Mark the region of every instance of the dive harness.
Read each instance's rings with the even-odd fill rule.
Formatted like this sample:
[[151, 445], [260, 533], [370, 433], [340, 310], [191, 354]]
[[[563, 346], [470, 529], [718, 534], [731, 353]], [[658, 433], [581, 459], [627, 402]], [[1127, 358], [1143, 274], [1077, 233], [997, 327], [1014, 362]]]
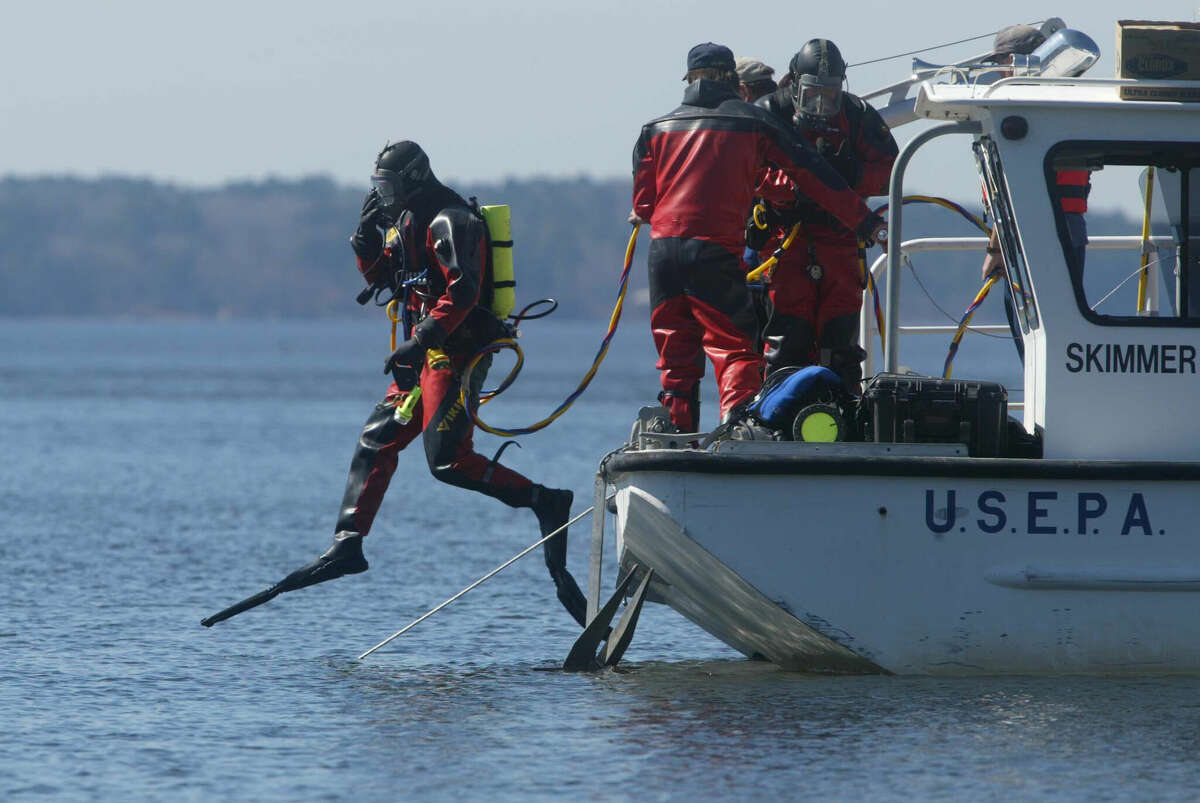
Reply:
[[[998, 274], [988, 278], [961, 317], [955, 334], [952, 339], [943, 368], [943, 378], [950, 379], [952, 363], [973, 315], [986, 298], [992, 288], [1000, 279]], [[866, 242], [859, 240], [859, 267], [864, 287], [871, 291], [877, 328], [882, 346], [886, 342], [886, 332], [878, 287], [866, 263]], [[923, 195], [903, 196], [902, 204], [919, 203], [936, 205], [957, 213], [990, 237], [992, 230], [982, 218], [972, 213], [959, 204], [942, 197]], [[796, 222], [791, 228], [783, 243], [772, 253], [771, 257], [745, 276], [749, 283], [764, 278], [769, 282], [780, 257], [793, 243], [803, 224]], [[753, 225], [760, 229], [767, 229], [767, 207], [760, 201], [752, 211]], [[1143, 275], [1139, 280], [1139, 310], [1144, 304], [1144, 278], [1147, 256], [1143, 252]], [[889, 209], [888, 203], [871, 210], [877, 215], [881, 215]], [[1143, 238], [1148, 239], [1148, 225], [1144, 221]], [[1152, 187], [1152, 174], [1146, 182]], [[1146, 193], [1148, 200], [1150, 189], [1148, 185]], [[1146, 219], [1150, 216], [1147, 210]]]
[[[461, 383], [460, 400], [476, 426], [493, 435], [510, 438], [533, 433], [545, 428], [566, 412], [587, 389], [605, 358], [620, 321], [640, 224], [635, 224], [627, 244], [623, 268], [618, 281], [617, 299], [606, 332], [588, 370], [573, 391], [545, 418], [526, 427], [510, 428], [493, 427], [479, 418], [478, 407], [489, 402], [512, 386], [524, 365], [524, 353], [517, 341], [520, 334], [517, 328], [522, 321], [544, 318], [557, 310], [558, 302], [551, 298], [540, 299], [527, 305], [514, 315], [515, 293], [510, 210], [507, 205], [478, 206], [472, 197], [471, 208], [484, 222], [488, 237], [492, 275], [493, 297], [490, 310], [509, 330], [507, 335], [493, 340], [472, 354], [464, 368]], [[360, 293], [357, 299], [363, 305], [374, 296], [377, 304], [384, 306], [390, 325], [390, 349], [396, 350], [398, 329], [407, 337], [413, 326], [408, 299], [426, 279], [426, 272], [416, 273], [400, 269], [399, 281], [389, 297], [382, 297], [388, 286], [370, 286]], [[517, 360], [506, 377], [496, 388], [481, 392], [477, 402], [469, 397], [470, 376], [484, 356], [505, 350], [514, 351]], [[398, 423], [405, 424], [411, 420], [422, 391], [412, 378], [395, 375], [398, 389], [408, 394], [398, 404], [394, 414]], [[385, 242], [389, 248], [400, 244], [400, 232], [393, 226], [388, 229]], [[448, 359], [443, 350], [431, 349], [427, 356], [431, 366]], [[543, 304], [550, 307], [535, 314], [530, 312]]]

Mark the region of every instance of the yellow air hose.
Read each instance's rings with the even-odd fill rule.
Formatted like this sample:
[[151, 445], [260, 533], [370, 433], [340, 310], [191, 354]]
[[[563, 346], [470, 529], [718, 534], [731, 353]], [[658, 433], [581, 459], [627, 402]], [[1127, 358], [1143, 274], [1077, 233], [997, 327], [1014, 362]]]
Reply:
[[393, 299], [387, 305], [385, 309], [387, 317], [391, 324], [390, 331], [390, 349], [394, 352], [397, 347], [397, 328], [400, 321], [400, 303], [398, 299]]
[[461, 383], [460, 399], [475, 424], [483, 431], [502, 437], [515, 437], [536, 432], [548, 426], [567, 411], [592, 381], [606, 356], [612, 339], [616, 332], [621, 316], [628, 286], [628, 280], [640, 224], [635, 224], [627, 245], [622, 273], [619, 282], [619, 292], [606, 333], [588, 371], [573, 392], [545, 418], [527, 427], [508, 429], [489, 426], [478, 417], [477, 405], [472, 405], [467, 396], [471, 374], [481, 359], [486, 355], [507, 349], [516, 352], [517, 363], [497, 389], [481, 394], [480, 404], [493, 399], [511, 385], [523, 365], [524, 359], [523, 351], [513, 338], [499, 338], [475, 353], [464, 368]]
[[[783, 242], [772, 254], [768, 259], [746, 275], [746, 282], [756, 281], [765, 274], [769, 280], [775, 266], [785, 251], [790, 248], [800, 231], [801, 223], [796, 223], [792, 227], [788, 235]], [[755, 225], [758, 226], [757, 213], [757, 206], [755, 212]]]

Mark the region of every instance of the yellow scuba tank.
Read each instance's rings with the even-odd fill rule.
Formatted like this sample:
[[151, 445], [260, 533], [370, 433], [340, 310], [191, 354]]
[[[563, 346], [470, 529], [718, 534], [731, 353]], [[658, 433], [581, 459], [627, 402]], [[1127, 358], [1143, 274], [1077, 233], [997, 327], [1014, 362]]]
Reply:
[[488, 230], [491, 245], [493, 292], [491, 310], [498, 318], [505, 319], [510, 315], [515, 306], [515, 278], [513, 256], [513, 244], [511, 226], [511, 211], [509, 205], [485, 205], [478, 208]]

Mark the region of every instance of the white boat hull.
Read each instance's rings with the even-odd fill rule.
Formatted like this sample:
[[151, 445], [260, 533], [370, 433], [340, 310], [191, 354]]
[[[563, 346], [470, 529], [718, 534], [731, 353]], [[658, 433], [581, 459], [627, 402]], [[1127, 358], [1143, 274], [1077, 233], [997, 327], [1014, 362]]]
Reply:
[[[1072, 463], [1053, 461], [984, 461], [968, 458], [791, 461], [792, 474], [777, 465], [757, 471], [749, 462], [697, 452], [678, 470], [638, 470], [636, 462], [653, 465], [653, 453], [618, 462], [610, 476], [618, 491], [618, 547], [623, 563], [638, 562], [656, 571], [651, 593], [746, 655], [759, 654], [790, 668], [823, 671], [884, 671], [906, 674], [1029, 673], [1200, 673], [1200, 540], [1192, 520], [1195, 480], [1166, 478], [1168, 469], [1122, 472], [1119, 465], [1079, 467], [1088, 476], [1073, 480]], [[836, 473], [818, 473], [823, 461]]]

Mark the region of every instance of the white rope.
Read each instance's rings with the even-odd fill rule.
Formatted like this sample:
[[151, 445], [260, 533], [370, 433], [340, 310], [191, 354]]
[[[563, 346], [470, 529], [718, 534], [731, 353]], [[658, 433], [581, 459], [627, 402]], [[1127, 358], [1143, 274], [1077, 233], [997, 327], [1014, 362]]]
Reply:
[[592, 512], [595, 508], [591, 506], [549, 534], [540, 539], [505, 562], [446, 600], [357, 657], [362, 660], [461, 597], [532, 551], [573, 524]]

